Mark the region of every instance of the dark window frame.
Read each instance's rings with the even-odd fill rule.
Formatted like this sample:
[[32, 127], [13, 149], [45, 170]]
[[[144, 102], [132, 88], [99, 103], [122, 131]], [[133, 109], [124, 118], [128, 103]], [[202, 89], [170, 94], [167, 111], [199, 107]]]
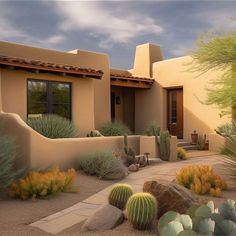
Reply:
[[[38, 79], [28, 78], [26, 88], [27, 86], [27, 102], [26, 100], [27, 108], [27, 118], [28, 120], [29, 112], [29, 83], [30, 81], [35, 82], [42, 82], [46, 83], [46, 91], [47, 95], [46, 104], [47, 113], [45, 114], [56, 114], [52, 112], [49, 111], [52, 111], [53, 102], [52, 101], [52, 91], [51, 87], [52, 83], [56, 83], [65, 84], [69, 85], [69, 103], [56, 103], [54, 104], [63, 105], [68, 105], [69, 107], [69, 116], [67, 117], [70, 121], [72, 118], [72, 83], [70, 82], [61, 81], [53, 80], [48, 80]], [[40, 104], [44, 102], [38, 102]]]

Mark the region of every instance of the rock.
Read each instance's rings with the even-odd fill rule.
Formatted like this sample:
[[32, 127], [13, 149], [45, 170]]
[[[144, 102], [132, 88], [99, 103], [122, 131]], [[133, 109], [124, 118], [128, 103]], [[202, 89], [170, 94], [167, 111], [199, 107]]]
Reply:
[[96, 210], [92, 216], [87, 219], [83, 226], [83, 229], [92, 231], [95, 230], [106, 230], [111, 229], [118, 225], [122, 223], [124, 219], [123, 212], [119, 209], [109, 204], [105, 204], [107, 205], [103, 205], [98, 209]]
[[131, 172], [135, 172], [139, 170], [139, 164], [131, 164], [128, 168], [129, 171]]
[[185, 213], [188, 208], [193, 205], [200, 205], [200, 203], [196, 195], [184, 187], [179, 185], [178, 184], [174, 182], [170, 182], [163, 180], [151, 180], [153, 181], [148, 181], [144, 183], [143, 187], [143, 191], [152, 193], [156, 198], [158, 202], [158, 217], [161, 217], [165, 212], [170, 211], [175, 211], [181, 213]]

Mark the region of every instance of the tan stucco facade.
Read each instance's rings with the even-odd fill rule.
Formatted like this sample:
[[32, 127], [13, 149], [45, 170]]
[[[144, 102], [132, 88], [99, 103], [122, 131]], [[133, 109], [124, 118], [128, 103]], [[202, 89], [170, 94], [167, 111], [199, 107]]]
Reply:
[[[167, 129], [167, 89], [179, 87], [183, 88], [183, 128], [184, 140], [189, 141], [192, 130], [196, 130], [200, 134], [208, 134], [213, 132], [216, 127], [230, 119], [226, 117], [220, 118], [220, 111], [216, 108], [202, 104], [199, 99], [203, 101], [206, 97], [206, 89], [211, 79], [216, 79], [221, 75], [221, 71], [213, 71], [197, 77], [197, 74], [189, 71], [190, 56], [167, 60], [163, 60], [162, 52], [160, 46], [152, 44], [137, 45], [133, 68], [129, 70], [111, 69], [108, 55], [104, 54], [80, 50], [76, 49], [69, 52], [62, 52], [53, 50], [37, 48], [5, 42], [0, 42], [0, 55], [4, 55], [16, 57], [21, 57], [81, 67], [84, 68], [90, 68], [103, 71], [103, 75], [101, 80], [85, 78], [75, 78], [44, 73], [32, 73], [19, 70], [0, 69], [0, 110], [11, 113], [16, 113], [25, 121], [27, 117], [27, 79], [51, 80], [55, 81], [70, 82], [72, 85], [72, 120], [79, 130], [82, 137], [94, 129], [98, 129], [103, 124], [111, 120], [111, 91], [115, 91], [121, 99], [121, 104], [116, 106], [116, 118], [127, 122], [137, 134], [143, 133], [150, 122], [156, 121], [162, 129]], [[131, 75], [152, 78], [155, 80], [150, 89], [115, 87], [110, 85], [110, 72], [126, 76]]]

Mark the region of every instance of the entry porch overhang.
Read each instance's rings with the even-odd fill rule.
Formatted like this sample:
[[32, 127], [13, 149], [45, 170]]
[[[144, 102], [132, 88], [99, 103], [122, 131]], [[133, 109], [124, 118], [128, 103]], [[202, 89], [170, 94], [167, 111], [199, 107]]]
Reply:
[[110, 80], [111, 85], [116, 86], [125, 87], [136, 88], [147, 89], [151, 88], [152, 84], [154, 83], [154, 79], [151, 78], [141, 77], [130, 75], [121, 75], [112, 73], [111, 72], [110, 77], [111, 82]]

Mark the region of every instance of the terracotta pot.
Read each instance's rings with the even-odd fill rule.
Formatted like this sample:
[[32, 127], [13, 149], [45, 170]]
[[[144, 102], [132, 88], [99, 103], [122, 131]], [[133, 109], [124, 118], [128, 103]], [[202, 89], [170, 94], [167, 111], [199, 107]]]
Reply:
[[197, 144], [198, 139], [198, 135], [195, 130], [194, 133], [191, 134], [191, 144], [195, 144], [193, 145]]

